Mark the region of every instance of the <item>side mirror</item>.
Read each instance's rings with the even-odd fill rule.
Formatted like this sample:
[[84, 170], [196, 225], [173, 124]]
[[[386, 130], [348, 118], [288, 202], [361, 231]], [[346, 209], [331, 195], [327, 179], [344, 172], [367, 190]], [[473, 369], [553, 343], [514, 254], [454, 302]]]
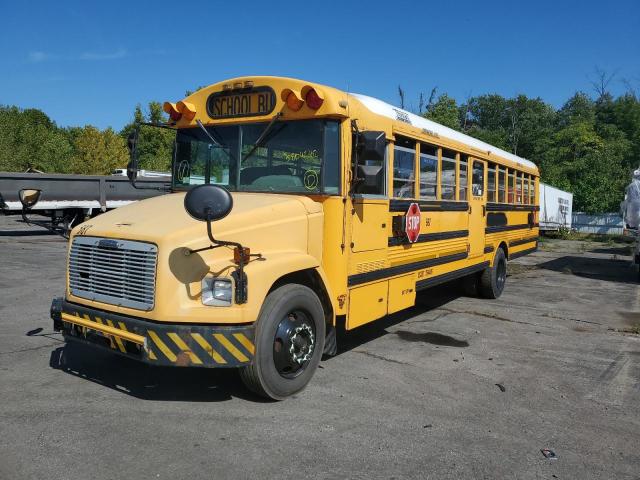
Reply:
[[385, 132], [381, 131], [364, 131], [360, 133], [359, 144], [359, 157], [364, 160], [383, 161], [385, 157], [386, 145], [387, 144]]
[[190, 216], [195, 219], [208, 222], [220, 220], [228, 215], [232, 209], [233, 205], [233, 199], [228, 190], [216, 185], [204, 184], [195, 187], [188, 191], [184, 199], [184, 205], [185, 209]]
[[358, 165], [358, 178], [362, 180], [358, 187], [365, 193], [373, 189], [374, 192], [382, 190], [381, 185], [382, 179], [383, 167], [379, 165]]
[[24, 209], [27, 210], [33, 207], [37, 203], [39, 199], [41, 194], [41, 190], [37, 189], [21, 189], [19, 192], [19, 199]]
[[139, 130], [137, 128], [129, 134], [127, 140], [127, 144], [130, 154], [130, 160], [127, 165], [127, 176], [131, 182], [135, 182], [138, 174], [138, 165], [137, 152], [138, 134]]

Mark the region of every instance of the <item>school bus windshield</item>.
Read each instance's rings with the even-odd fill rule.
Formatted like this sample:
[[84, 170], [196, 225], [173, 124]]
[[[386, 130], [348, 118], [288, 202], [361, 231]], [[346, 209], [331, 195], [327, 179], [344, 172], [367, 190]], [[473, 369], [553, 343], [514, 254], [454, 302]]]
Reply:
[[324, 120], [299, 120], [295, 121], [277, 121], [270, 126], [268, 122], [239, 125], [209, 126], [206, 130], [217, 143], [213, 143], [201, 128], [178, 129], [173, 174], [173, 184], [175, 188], [183, 188], [198, 184], [211, 183], [223, 186], [232, 191], [275, 192], [287, 193], [324, 194], [334, 195], [339, 194], [340, 176], [339, 122]]

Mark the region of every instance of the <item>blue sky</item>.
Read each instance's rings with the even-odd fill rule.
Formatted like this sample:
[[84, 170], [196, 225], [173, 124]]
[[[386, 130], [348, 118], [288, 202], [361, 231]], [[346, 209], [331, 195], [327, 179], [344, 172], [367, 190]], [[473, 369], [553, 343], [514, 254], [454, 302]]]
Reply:
[[434, 86], [462, 101], [469, 95], [497, 92], [508, 97], [519, 93], [540, 97], [558, 107], [577, 90], [590, 91], [589, 76], [596, 66], [616, 75], [610, 86], [614, 94], [624, 91], [623, 79], [629, 80], [640, 92], [640, 0], [572, 1], [408, 1], [233, 2], [196, 1], [186, 2], [101, 2], [75, 1], [41, 2], [0, 0], [3, 22], [0, 37], [0, 104], [40, 108], [61, 126], [90, 124], [119, 129], [130, 120], [136, 103], [181, 99], [186, 90], [240, 75], [271, 74], [303, 78], [398, 103], [397, 87], [400, 83], [406, 91], [408, 106], [416, 105], [419, 92], [429, 93]]

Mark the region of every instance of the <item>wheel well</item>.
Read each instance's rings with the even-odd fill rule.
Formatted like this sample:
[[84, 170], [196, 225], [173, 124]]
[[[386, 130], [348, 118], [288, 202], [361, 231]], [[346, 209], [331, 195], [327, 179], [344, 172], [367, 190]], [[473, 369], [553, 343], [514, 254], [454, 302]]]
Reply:
[[505, 254], [505, 256], [507, 259], [509, 258], [508, 249], [507, 243], [503, 241], [499, 244], [498, 248], [502, 248]]
[[332, 305], [327, 291], [323, 281], [318, 273], [315, 269], [307, 269], [287, 274], [277, 280], [270, 288], [269, 293], [283, 285], [293, 283], [303, 285], [314, 291], [318, 296], [322, 304], [325, 315], [325, 320], [327, 325], [333, 325], [334, 321], [334, 314]]

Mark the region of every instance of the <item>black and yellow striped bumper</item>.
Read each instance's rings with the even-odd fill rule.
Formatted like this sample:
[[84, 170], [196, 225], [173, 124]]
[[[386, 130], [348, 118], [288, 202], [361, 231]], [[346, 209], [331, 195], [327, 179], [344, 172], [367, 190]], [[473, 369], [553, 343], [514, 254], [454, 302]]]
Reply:
[[70, 303], [60, 298], [53, 301], [51, 311], [55, 329], [62, 331], [66, 339], [83, 342], [109, 349], [116, 353], [154, 365], [165, 366], [227, 367], [240, 367], [251, 363], [255, 352], [253, 340], [254, 336], [253, 325], [240, 326], [178, 324], [164, 324], [115, 314]]

